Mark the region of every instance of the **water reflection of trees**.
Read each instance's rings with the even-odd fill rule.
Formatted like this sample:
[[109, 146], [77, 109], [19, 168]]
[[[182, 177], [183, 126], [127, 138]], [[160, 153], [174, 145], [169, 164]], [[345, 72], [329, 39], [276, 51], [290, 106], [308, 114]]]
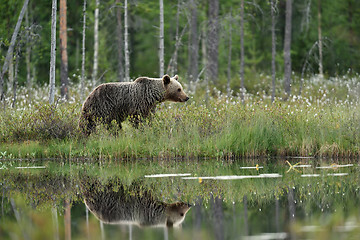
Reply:
[[[48, 219], [43, 220], [50, 225], [45, 227], [54, 231], [49, 236], [59, 239], [63, 237], [71, 239], [73, 227], [72, 218], [79, 214], [77, 208], [74, 208], [76, 212], [72, 213], [74, 207], [84, 202], [88, 205], [89, 209], [100, 222], [101, 227], [104, 222], [114, 224], [125, 224], [130, 226], [137, 225], [142, 227], [149, 226], [159, 226], [166, 227], [179, 226], [185, 218], [187, 212], [190, 208], [189, 204], [182, 202], [178, 202], [168, 203], [161, 200], [157, 193], [155, 184], [151, 188], [140, 179], [128, 184], [123, 184], [123, 179], [119, 178], [102, 178], [91, 176], [81, 173], [77, 173], [71, 176], [60, 174], [55, 174], [45, 171], [36, 174], [18, 171], [14, 172], [1, 172], [2, 178], [3, 179], [0, 185], [0, 190], [3, 194], [1, 203], [2, 211], [1, 218], [8, 224], [0, 226], [0, 239], [2, 234], [10, 223], [9, 219], [17, 220], [12, 223], [21, 226], [25, 223], [25, 228], [19, 227], [19, 236], [26, 236], [29, 231], [34, 232], [35, 225], [30, 220], [36, 210], [40, 213], [45, 210], [49, 212]], [[87, 217], [87, 230], [84, 232], [91, 232], [91, 225]], [[105, 235], [104, 228], [101, 228], [99, 235]], [[168, 234], [164, 229], [164, 237]], [[85, 207], [83, 212], [85, 216]]]
[[[60, 173], [55, 173], [45, 170], [41, 172], [17, 171], [1, 172], [2, 183], [0, 189], [3, 193], [2, 204], [2, 217], [14, 214], [9, 200], [19, 195], [26, 198], [26, 202], [34, 209], [41, 209], [48, 208], [60, 212], [58, 216], [62, 218], [66, 210], [72, 211], [74, 205], [81, 204], [85, 201], [97, 218], [103, 222], [135, 224], [141, 226], [157, 225], [166, 226], [165, 214], [168, 203], [173, 203], [181, 199], [194, 205], [190, 216], [185, 217], [194, 227], [192, 237], [200, 239], [196, 232], [201, 232], [206, 228], [211, 230], [213, 239], [227, 239], [233, 236], [257, 234], [263, 232], [275, 232], [284, 231], [291, 233], [289, 224], [302, 222], [307, 224], [312, 219], [326, 213], [341, 212], [341, 217], [345, 219], [354, 214], [359, 208], [360, 203], [358, 182], [359, 178], [357, 171], [350, 171], [349, 176], [341, 177], [331, 177], [323, 176], [316, 178], [301, 178], [299, 173], [288, 174], [279, 180], [216, 181], [212, 180], [199, 182], [195, 181], [185, 181], [179, 178], [164, 179], [160, 180], [156, 179], [133, 178], [129, 180], [121, 176], [105, 176], [93, 175], [78, 171], [73, 171], [71, 175]], [[129, 216], [124, 218], [111, 216], [110, 211], [119, 207], [123, 209], [128, 208], [134, 210], [132, 214], [128, 212], [122, 214]], [[158, 220], [153, 222], [140, 216], [141, 212]], [[104, 208], [96, 210], [93, 206], [97, 201]], [[146, 205], [151, 206], [151, 211], [143, 210]], [[160, 215], [156, 215], [154, 209], [160, 209]]]

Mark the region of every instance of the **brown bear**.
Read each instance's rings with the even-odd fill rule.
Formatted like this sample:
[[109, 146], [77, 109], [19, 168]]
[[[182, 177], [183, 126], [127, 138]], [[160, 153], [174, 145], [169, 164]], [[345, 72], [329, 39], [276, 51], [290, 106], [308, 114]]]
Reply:
[[176, 75], [172, 78], [168, 75], [164, 75], [163, 78], [157, 78], [139, 77], [133, 82], [118, 82], [101, 84], [92, 91], [86, 99], [83, 104], [79, 123], [79, 127], [85, 135], [89, 135], [95, 128], [98, 121], [108, 125], [115, 119], [120, 129], [121, 127], [121, 123], [129, 117], [135, 127], [137, 127], [141, 120], [149, 116], [149, 114], [155, 111], [156, 104], [164, 101], [183, 102], [187, 101], [189, 98], [185, 93], [181, 85], [178, 81], [178, 76]]
[[102, 184], [99, 180], [89, 180], [83, 180], [81, 186], [85, 204], [90, 211], [101, 221], [108, 224], [117, 224], [136, 225], [142, 227], [176, 227], [180, 226], [191, 206], [183, 202], [167, 203], [157, 200], [151, 190], [144, 189], [141, 182], [135, 182], [128, 186], [122, 184], [118, 179], [114, 179]]

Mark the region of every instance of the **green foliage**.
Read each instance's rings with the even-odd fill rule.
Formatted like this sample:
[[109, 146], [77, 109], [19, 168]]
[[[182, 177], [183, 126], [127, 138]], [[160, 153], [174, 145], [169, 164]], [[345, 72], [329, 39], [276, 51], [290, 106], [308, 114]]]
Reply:
[[[246, 93], [244, 105], [238, 96], [226, 97], [214, 88], [207, 99], [203, 101], [204, 88], [198, 85], [196, 94], [186, 103], [163, 103], [159, 105], [156, 113], [137, 128], [133, 128], [128, 120], [123, 123], [123, 129], [119, 130], [115, 122], [108, 132], [107, 126], [98, 126], [96, 132], [86, 139], [79, 133], [77, 125], [80, 112], [78, 84], [71, 87], [75, 99], [65, 103], [61, 102], [54, 106], [41, 103], [47, 94], [46, 87], [37, 89], [37, 95], [31, 92], [33, 104], [28, 104], [29, 99], [23, 98], [19, 99], [16, 109], [7, 109], [5, 113], [0, 115], [0, 152], [5, 153], [3, 158], [29, 157], [59, 157], [63, 158], [84, 157], [94, 157], [102, 159], [134, 158], [145, 157], [213, 157], [224, 158], [233, 157], [298, 155], [305, 156], [358, 156], [360, 152], [359, 138], [360, 134], [360, 115], [357, 92], [359, 88], [358, 79], [351, 76], [331, 79], [322, 79], [314, 78], [305, 80], [302, 97], [294, 97], [287, 102], [277, 99], [272, 105], [266, 92], [260, 92], [256, 95]], [[266, 76], [254, 79], [255, 86], [261, 89], [270, 78]], [[19, 92], [26, 92], [22, 87]], [[88, 93], [90, 88], [86, 87]]]
[[[359, 37], [359, 1], [349, 0], [334, 3], [328, 0], [322, 0], [322, 9], [323, 60], [325, 75], [334, 76], [359, 72]], [[158, 76], [158, 47], [159, 4], [157, 0], [146, 1], [142, 0], [129, 3], [130, 63], [132, 80], [140, 75], [153, 76]], [[267, 73], [271, 72], [271, 25], [270, 6], [268, 1], [257, 1], [245, 2], [244, 42], [245, 46], [245, 69], [246, 75]], [[318, 41], [317, 26], [317, 4], [312, 1], [293, 2], [292, 66], [295, 73], [300, 74], [310, 49]], [[118, 71], [118, 43], [116, 10], [120, 7], [123, 15], [122, 3], [118, 7], [114, 0], [101, 1], [99, 35], [100, 42], [99, 57], [99, 77], [104, 73], [101, 82], [117, 81]], [[35, 67], [35, 74], [34, 79], [40, 84], [47, 83], [50, 57], [50, 26], [51, 2], [45, 1], [38, 3], [31, 2], [28, 9], [30, 26], [34, 24], [40, 27], [29, 29], [39, 35], [39, 41], [31, 48], [31, 69]], [[228, 32], [232, 27], [232, 61], [231, 68], [233, 77], [238, 75], [239, 69], [240, 48], [239, 19], [239, 0], [233, 0], [220, 4], [219, 17], [220, 26], [219, 34], [220, 38], [219, 55], [219, 83], [226, 74], [228, 57]], [[78, 76], [81, 63], [82, 13], [82, 1], [67, 1], [68, 13], [67, 17], [68, 29], [68, 40], [69, 74], [71, 82], [77, 82], [78, 78], [72, 78], [73, 74]], [[5, 54], [23, 2], [10, 0], [0, 4], [0, 19], [4, 20], [0, 24], [0, 52], [3, 57]], [[176, 1], [164, 1], [165, 31], [165, 65], [166, 67], [175, 50]], [[86, 48], [86, 76], [92, 76], [94, 33], [94, 2], [89, 1], [87, 9]], [[277, 66], [278, 76], [282, 75], [283, 64], [282, 53], [283, 45], [285, 5], [285, 1], [278, 1], [276, 12]], [[187, 30], [182, 38], [178, 54], [178, 74], [186, 77], [188, 65], [188, 37]], [[198, 1], [198, 35], [202, 38], [201, 30], [206, 29], [208, 6], [206, 1]], [[316, 47], [308, 59], [306, 74], [318, 73], [318, 51]], [[188, 22], [189, 12], [187, 4], [184, 0], [180, 5], [180, 18], [179, 27], [180, 33]], [[20, 58], [19, 84], [24, 85], [26, 81], [25, 53]], [[246, 76], [245, 88], [252, 93], [256, 93], [250, 77]], [[57, 76], [59, 73], [60, 60], [57, 57]], [[232, 16], [231, 27], [229, 23], [229, 11]], [[232, 85], [233, 90], [238, 90], [238, 85]], [[199, 57], [199, 63], [203, 56], [200, 50]], [[199, 50], [202, 44], [199, 38]], [[5, 60], [1, 58], [0, 64]]]
[[65, 108], [64, 106], [58, 108], [56, 105], [39, 104], [32, 107], [31, 111], [16, 111], [10, 114], [1, 116], [1, 122], [0, 120], [1, 127], [0, 134], [2, 142], [11, 142], [15, 141], [20, 142], [31, 140], [38, 141], [46, 141], [52, 139], [68, 139], [75, 136], [77, 126], [76, 124], [78, 117], [76, 105]]

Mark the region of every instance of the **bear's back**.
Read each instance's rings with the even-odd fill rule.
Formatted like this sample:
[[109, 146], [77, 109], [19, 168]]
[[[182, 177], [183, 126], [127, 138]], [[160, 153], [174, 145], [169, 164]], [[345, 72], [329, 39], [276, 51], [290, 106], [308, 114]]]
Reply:
[[112, 185], [108, 185], [101, 190], [95, 189], [85, 192], [85, 197], [84, 201], [89, 210], [99, 219], [105, 223], [116, 224], [126, 223], [135, 224], [142, 226], [164, 225], [166, 221], [166, 204], [163, 203], [154, 199], [149, 192], [137, 193], [130, 194], [121, 187], [117, 192], [113, 191]]

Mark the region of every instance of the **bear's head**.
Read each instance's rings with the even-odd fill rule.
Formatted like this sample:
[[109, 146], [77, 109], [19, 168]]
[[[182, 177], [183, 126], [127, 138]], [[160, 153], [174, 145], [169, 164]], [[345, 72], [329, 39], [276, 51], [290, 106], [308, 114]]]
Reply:
[[178, 203], [173, 203], [166, 206], [166, 226], [168, 227], [179, 226], [183, 221], [187, 212], [188, 212], [191, 207], [190, 205], [182, 202], [176, 202]]
[[164, 75], [162, 79], [165, 89], [165, 100], [167, 100], [175, 102], [186, 102], [189, 98], [185, 93], [183, 90], [182, 86], [178, 81], [178, 75], [176, 75], [172, 78], [171, 79], [169, 75]]

